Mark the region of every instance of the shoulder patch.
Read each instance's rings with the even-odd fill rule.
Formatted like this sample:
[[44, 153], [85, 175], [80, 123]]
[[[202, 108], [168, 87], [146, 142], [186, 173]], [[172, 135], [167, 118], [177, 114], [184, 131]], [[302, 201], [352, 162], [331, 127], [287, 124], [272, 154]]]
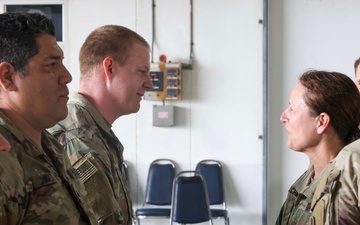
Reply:
[[82, 183], [85, 183], [91, 176], [95, 174], [98, 170], [94, 164], [90, 161], [90, 159], [94, 159], [90, 152], [88, 153], [76, 163], [73, 165], [74, 169], [76, 169]]

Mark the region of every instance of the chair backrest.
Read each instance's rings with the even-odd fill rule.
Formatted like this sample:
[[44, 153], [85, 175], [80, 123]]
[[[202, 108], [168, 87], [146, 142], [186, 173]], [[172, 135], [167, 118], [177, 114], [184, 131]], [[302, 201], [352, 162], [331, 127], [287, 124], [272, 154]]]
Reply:
[[144, 206], [145, 204], [158, 205], [171, 205], [172, 191], [172, 187], [173, 181], [175, 177], [176, 172], [176, 168], [175, 164], [172, 160], [166, 159], [157, 159], [152, 162], [149, 168], [145, 197]]
[[225, 204], [225, 195], [223, 179], [223, 175], [222, 166], [220, 162], [216, 160], [208, 159], [199, 162], [196, 167], [196, 171], [200, 172], [204, 177], [206, 182], [209, 198], [210, 205], [221, 204]]
[[171, 212], [171, 225], [174, 222], [182, 224], [189, 224], [200, 223], [208, 221], [212, 224], [211, 212], [210, 212], [208, 196], [205, 182], [203, 176], [199, 172], [195, 171], [182, 171], [175, 177], [173, 187], [173, 192]]

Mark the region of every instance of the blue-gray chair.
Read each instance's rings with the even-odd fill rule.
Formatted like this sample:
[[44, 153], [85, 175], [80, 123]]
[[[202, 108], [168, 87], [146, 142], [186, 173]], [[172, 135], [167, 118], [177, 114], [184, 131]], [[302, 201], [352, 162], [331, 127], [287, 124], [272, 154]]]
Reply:
[[230, 225], [230, 221], [228, 213], [225, 196], [224, 183], [222, 165], [219, 160], [206, 159], [199, 162], [196, 167], [196, 171], [200, 172], [204, 176], [207, 186], [212, 217], [213, 219], [218, 218], [223, 218], [226, 225]]
[[172, 160], [168, 159], [157, 159], [152, 162], [149, 168], [147, 181], [146, 188], [145, 197], [142, 208], [137, 209], [135, 212], [135, 224], [140, 225], [140, 220], [147, 218], [170, 218], [172, 191], [172, 186], [176, 173], [176, 165]]
[[208, 196], [205, 181], [203, 177], [199, 172], [195, 171], [181, 171], [175, 178], [173, 186], [173, 192], [171, 212], [170, 225], [172, 225], [175, 223], [184, 225], [187, 224], [194, 224], [207, 222], [211, 225], [213, 224], [210, 210]]

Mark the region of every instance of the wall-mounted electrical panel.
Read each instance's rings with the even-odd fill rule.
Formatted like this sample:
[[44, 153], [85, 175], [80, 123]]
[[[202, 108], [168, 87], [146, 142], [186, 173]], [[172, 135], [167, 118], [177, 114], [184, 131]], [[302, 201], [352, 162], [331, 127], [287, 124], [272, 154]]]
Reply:
[[145, 100], [180, 100], [181, 98], [182, 71], [182, 67], [181, 63], [165, 62], [161, 62], [159, 63], [151, 63], [150, 74], [151, 80], [154, 86], [154, 88], [145, 92], [144, 97]]
[[153, 126], [160, 127], [169, 127], [174, 126], [174, 108], [176, 108], [172, 105], [153, 105]]

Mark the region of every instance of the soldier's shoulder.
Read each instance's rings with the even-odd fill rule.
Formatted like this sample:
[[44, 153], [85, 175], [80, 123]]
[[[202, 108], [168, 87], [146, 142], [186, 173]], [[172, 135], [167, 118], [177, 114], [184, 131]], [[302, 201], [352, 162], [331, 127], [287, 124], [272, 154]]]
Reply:
[[346, 146], [342, 149], [336, 157], [335, 160], [335, 169], [338, 169], [342, 171], [348, 171], [352, 170], [354, 174], [355, 173], [360, 175], [360, 140], [357, 140]]
[[360, 158], [360, 139], [357, 140], [345, 146], [340, 152], [338, 156], [341, 157], [349, 157], [349, 156], [353, 157]]

